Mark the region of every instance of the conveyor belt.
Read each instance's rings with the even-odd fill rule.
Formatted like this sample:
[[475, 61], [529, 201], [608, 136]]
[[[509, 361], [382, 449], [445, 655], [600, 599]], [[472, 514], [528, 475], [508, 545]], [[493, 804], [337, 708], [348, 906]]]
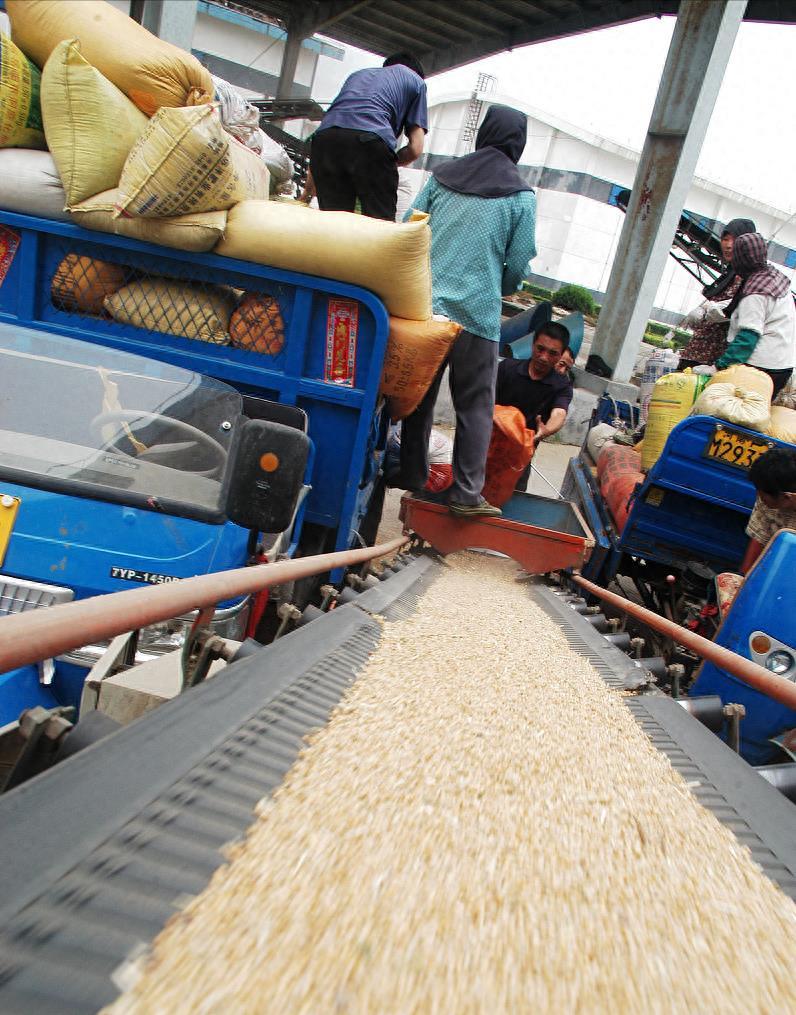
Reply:
[[[420, 557], [397, 575], [362, 594], [357, 601], [315, 621], [75, 757], [0, 799], [0, 1013], [94, 1012], [118, 994], [113, 976], [139, 946], [150, 942], [187, 896], [201, 892], [223, 859], [220, 848], [240, 836], [251, 821], [254, 804], [277, 786], [299, 751], [305, 732], [323, 723], [378, 641], [381, 627], [372, 614], [399, 621], [409, 615], [440, 567], [429, 559]], [[629, 709], [690, 784], [698, 798], [734, 831], [771, 877], [796, 899], [796, 810], [711, 734], [668, 698], [627, 698]], [[573, 648], [588, 658], [611, 686], [622, 687], [636, 671], [631, 662], [545, 588], [536, 586], [529, 593], [565, 633]]]

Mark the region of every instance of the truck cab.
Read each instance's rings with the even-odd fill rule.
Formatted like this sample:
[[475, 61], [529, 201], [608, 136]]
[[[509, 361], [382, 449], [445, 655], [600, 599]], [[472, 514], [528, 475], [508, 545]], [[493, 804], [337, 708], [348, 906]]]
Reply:
[[[169, 364], [47, 332], [0, 324], [0, 375], [4, 378], [0, 407], [0, 612], [8, 614], [144, 585], [161, 584], [246, 564], [260, 540], [300, 536], [299, 503], [305, 492], [304, 476], [309, 457], [309, 440], [302, 431], [274, 421], [247, 419], [241, 394], [221, 381]], [[23, 707], [77, 705], [87, 670], [106, 647], [94, 644], [20, 672], [0, 676], [0, 725], [15, 720]], [[141, 630], [137, 644], [142, 658], [177, 648], [190, 617]], [[220, 605], [212, 625], [220, 635], [239, 640], [246, 632], [250, 604], [248, 598]]]

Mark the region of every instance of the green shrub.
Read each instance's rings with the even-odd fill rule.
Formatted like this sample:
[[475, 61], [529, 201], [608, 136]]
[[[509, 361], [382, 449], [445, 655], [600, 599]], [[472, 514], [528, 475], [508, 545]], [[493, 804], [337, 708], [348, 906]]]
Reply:
[[557, 307], [572, 311], [576, 311], [593, 316], [595, 312], [595, 302], [590, 292], [584, 288], [573, 284], [564, 284], [553, 296], [553, 301]]
[[551, 290], [525, 280], [520, 287], [520, 291], [528, 293], [538, 300], [552, 300], [553, 295]]

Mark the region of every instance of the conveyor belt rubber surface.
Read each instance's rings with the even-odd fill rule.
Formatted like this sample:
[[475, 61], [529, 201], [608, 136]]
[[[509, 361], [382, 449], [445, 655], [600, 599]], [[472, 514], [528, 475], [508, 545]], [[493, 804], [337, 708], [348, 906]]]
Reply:
[[[94, 1012], [119, 992], [111, 975], [139, 944], [149, 942], [185, 898], [201, 891], [223, 859], [219, 848], [238, 837], [251, 822], [253, 806], [282, 780], [309, 729], [321, 725], [380, 640], [381, 626], [369, 613], [399, 620], [410, 615], [417, 597], [442, 569], [423, 557], [388, 581], [362, 595], [357, 603], [315, 622], [152, 715], [0, 800], [0, 919], [0, 1012]], [[729, 826], [782, 888], [793, 896], [796, 818], [790, 805], [675, 704], [661, 699], [626, 699], [632, 713], [690, 783], [697, 797]], [[611, 686], [624, 681], [622, 667], [633, 665], [574, 614], [557, 616], [562, 607], [546, 589], [534, 588], [530, 596], [564, 629], [571, 646], [590, 660]]]

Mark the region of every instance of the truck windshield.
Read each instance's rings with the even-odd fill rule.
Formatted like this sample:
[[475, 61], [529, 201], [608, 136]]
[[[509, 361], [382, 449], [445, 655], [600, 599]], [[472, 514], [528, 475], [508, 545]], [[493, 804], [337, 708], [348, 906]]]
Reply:
[[242, 398], [234, 389], [199, 374], [123, 352], [56, 335], [0, 324], [0, 476], [20, 483], [203, 518], [223, 517], [225, 478], [231, 444], [241, 416]]

